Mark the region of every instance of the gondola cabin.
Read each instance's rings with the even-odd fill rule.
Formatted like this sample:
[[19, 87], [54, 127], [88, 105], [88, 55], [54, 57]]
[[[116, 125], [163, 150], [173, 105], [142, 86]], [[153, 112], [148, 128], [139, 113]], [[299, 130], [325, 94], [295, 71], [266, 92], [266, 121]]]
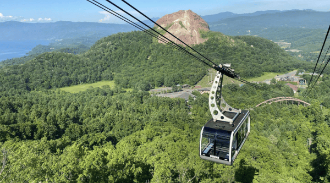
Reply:
[[248, 110], [242, 110], [240, 114], [233, 113], [229, 114], [223, 113], [229, 117], [234, 117], [234, 122], [231, 124], [227, 122], [221, 121], [215, 121], [212, 119], [207, 122], [203, 127], [201, 131], [200, 138], [200, 157], [205, 160], [213, 161], [214, 162], [223, 164], [232, 165], [250, 132], [250, 118]]
[[209, 107], [212, 117], [202, 128], [200, 135], [200, 145], [199, 154], [202, 159], [224, 164], [228, 165], [232, 165], [242, 147], [248, 136], [250, 131], [250, 112], [247, 110], [242, 110], [233, 108], [226, 103], [221, 94], [223, 78], [223, 74], [224, 74], [230, 77], [234, 77], [233, 70], [230, 69], [230, 65], [220, 65], [219, 67], [223, 69], [223, 73], [218, 71], [216, 75], [212, 86], [210, 91], [209, 100]]

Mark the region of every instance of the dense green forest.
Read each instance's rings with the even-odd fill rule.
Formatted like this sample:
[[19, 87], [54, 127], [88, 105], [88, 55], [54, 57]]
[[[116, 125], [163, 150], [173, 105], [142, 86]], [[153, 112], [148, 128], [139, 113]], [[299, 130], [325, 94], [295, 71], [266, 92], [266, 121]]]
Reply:
[[[301, 106], [273, 104], [251, 110], [251, 133], [238, 158], [232, 167], [208, 162], [200, 159], [198, 155], [199, 132], [202, 126], [211, 117], [208, 110], [208, 96], [196, 93], [197, 99], [192, 99], [187, 103], [182, 99], [176, 99], [152, 97], [146, 92], [134, 90], [128, 93], [119, 93], [107, 87], [88, 90], [75, 94], [49, 90], [44, 92], [34, 91], [25, 94], [3, 97], [0, 102], [1, 114], [0, 118], [1, 126], [0, 141], [2, 152], [1, 159], [7, 160], [0, 178], [8, 182], [12, 181], [17, 182], [136, 182], [244, 182], [299, 182], [321, 181], [329, 178], [329, 149], [330, 125], [329, 114], [323, 115], [318, 102], [314, 101], [311, 106], [305, 107]], [[270, 97], [293, 95], [292, 91], [280, 84], [273, 85], [262, 85], [263, 89], [256, 89], [250, 86], [226, 85], [224, 89], [224, 95], [229, 103], [236, 107], [249, 108]], [[307, 143], [308, 139], [313, 139], [310, 147]]]
[[[196, 99], [190, 98], [188, 102], [183, 99], [175, 99], [152, 96], [146, 91], [157, 86], [179, 84], [194, 84], [206, 74], [207, 67], [167, 45], [160, 44], [140, 32], [118, 34], [103, 38], [84, 53], [74, 54], [59, 52], [44, 53], [20, 65], [7, 65], [0, 68], [0, 159], [2, 163], [0, 167], [0, 181], [7, 182], [185, 182], [323, 182], [330, 181], [330, 153], [329, 148], [330, 126], [329, 102], [330, 84], [329, 69], [312, 92], [309, 98], [302, 98], [313, 105], [307, 107], [292, 105], [273, 104], [255, 108], [256, 104], [273, 97], [294, 95], [289, 87], [279, 83], [269, 85], [263, 84], [256, 88], [246, 85], [241, 86], [233, 84], [225, 85], [223, 95], [229, 104], [236, 108], [251, 109], [251, 132], [233, 167], [204, 161], [199, 158], [199, 137], [201, 128], [211, 117], [208, 107], [208, 95], [195, 92]], [[219, 33], [210, 32], [202, 34], [210, 40], [193, 48], [219, 63], [232, 63], [232, 67], [243, 77], [259, 76], [264, 72], [284, 72], [295, 69], [313, 70], [313, 64], [297, 60], [273, 43], [265, 39], [248, 36], [229, 37]], [[56, 88], [83, 83], [91, 83], [101, 80], [115, 80], [117, 86], [112, 88], [105, 86], [73, 94], [61, 91]], [[123, 92], [122, 87], [134, 89], [130, 92]], [[302, 96], [306, 91], [300, 90]]]

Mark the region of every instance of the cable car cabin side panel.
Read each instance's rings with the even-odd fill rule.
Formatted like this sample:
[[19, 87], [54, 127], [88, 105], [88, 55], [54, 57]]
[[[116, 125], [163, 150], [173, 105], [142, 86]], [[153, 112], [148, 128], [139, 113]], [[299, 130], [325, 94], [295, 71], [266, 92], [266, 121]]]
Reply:
[[232, 153], [232, 163], [233, 163], [237, 156], [244, 144], [250, 132], [250, 116], [247, 116], [247, 118], [243, 123], [238, 131], [234, 133], [233, 131], [234, 137], [233, 143], [236, 143], [236, 148], [233, 144]]
[[218, 121], [214, 122], [213, 119], [209, 120], [203, 127], [201, 131], [200, 138], [200, 155], [201, 159], [207, 160], [223, 164], [232, 165], [239, 152], [245, 141], [249, 133], [250, 129], [250, 125], [249, 110], [242, 110], [242, 112], [237, 116], [232, 125], [227, 122], [222, 121]]

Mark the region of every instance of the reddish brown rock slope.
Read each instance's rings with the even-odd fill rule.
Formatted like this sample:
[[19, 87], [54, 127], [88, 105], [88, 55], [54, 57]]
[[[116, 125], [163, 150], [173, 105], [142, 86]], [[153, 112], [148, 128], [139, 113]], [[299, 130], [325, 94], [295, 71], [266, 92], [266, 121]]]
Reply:
[[[207, 23], [198, 15], [190, 10], [180, 10], [180, 11], [170, 14], [168, 14], [164, 16], [155, 22], [158, 24], [165, 28], [165, 27], [169, 27], [167, 30], [187, 44], [190, 45], [199, 44], [204, 42], [208, 39], [202, 39], [199, 30], [209, 31], [209, 27]], [[163, 34], [172, 41], [178, 44], [183, 44], [168, 33]], [[157, 30], [159, 31], [161, 30], [158, 26]], [[164, 43], [160, 41], [159, 41], [159, 43]]]

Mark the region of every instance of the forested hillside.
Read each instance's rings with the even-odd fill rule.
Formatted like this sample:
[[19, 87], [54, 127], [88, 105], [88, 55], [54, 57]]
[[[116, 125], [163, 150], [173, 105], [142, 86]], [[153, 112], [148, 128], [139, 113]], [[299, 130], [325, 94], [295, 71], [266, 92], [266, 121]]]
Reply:
[[[84, 53], [75, 55], [70, 53], [54, 52], [42, 54], [22, 65], [12, 65], [5, 66], [0, 71], [0, 91], [6, 91], [18, 89], [27, 91], [45, 89], [50, 89], [85, 83], [91, 83], [102, 80], [115, 80], [117, 84], [125, 88], [137, 88], [145, 91], [155, 87], [163, 86], [171, 86], [175, 84], [188, 84], [193, 85], [199, 81], [206, 73], [208, 67], [168, 45], [159, 44], [143, 32], [132, 32], [130, 33], [121, 33], [100, 39], [91, 49]], [[261, 76], [263, 72], [284, 72], [299, 68], [309, 70], [313, 70], [313, 65], [296, 60], [275, 44], [265, 39], [248, 36], [232, 37], [215, 32], [203, 33], [209, 40], [203, 44], [197, 45], [194, 48], [212, 60], [217, 63], [232, 63], [232, 65], [242, 78]]]
[[[142, 32], [118, 33], [101, 39], [86, 52], [79, 54], [74, 54], [58, 52], [44, 53], [20, 65], [8, 65], [0, 68], [0, 159], [2, 163], [0, 170], [0, 181], [7, 182], [114, 182], [118, 183], [145, 182], [310, 182], [326, 182], [330, 177], [330, 148], [329, 109], [330, 79], [326, 74], [310, 98], [306, 98], [312, 105], [307, 107], [275, 104], [255, 108], [256, 104], [273, 97], [294, 95], [289, 87], [278, 83], [270, 85], [264, 84], [257, 88], [246, 85], [241, 86], [232, 84], [224, 86], [223, 96], [231, 106], [251, 110], [251, 133], [232, 167], [205, 161], [198, 158], [200, 129], [211, 117], [208, 107], [208, 96], [195, 92], [196, 100], [190, 98], [188, 102], [183, 99], [175, 99], [152, 96], [145, 90], [158, 86], [171, 86], [175, 84], [194, 84], [206, 74], [207, 67], [167, 45], [160, 44]], [[313, 70], [313, 65], [293, 58], [275, 44], [265, 39], [248, 36], [229, 37], [219, 33], [209, 32], [202, 35], [209, 38], [207, 42], [193, 47], [217, 63], [232, 63], [232, 67], [243, 77], [259, 76], [264, 72], [283, 72], [299, 68]], [[61, 91], [56, 88], [84, 83], [91, 83], [102, 80], [115, 80], [117, 87], [104, 86], [73, 94]], [[133, 88], [132, 92], [124, 92], [121, 87]], [[321, 110], [320, 103], [325, 104]]]

